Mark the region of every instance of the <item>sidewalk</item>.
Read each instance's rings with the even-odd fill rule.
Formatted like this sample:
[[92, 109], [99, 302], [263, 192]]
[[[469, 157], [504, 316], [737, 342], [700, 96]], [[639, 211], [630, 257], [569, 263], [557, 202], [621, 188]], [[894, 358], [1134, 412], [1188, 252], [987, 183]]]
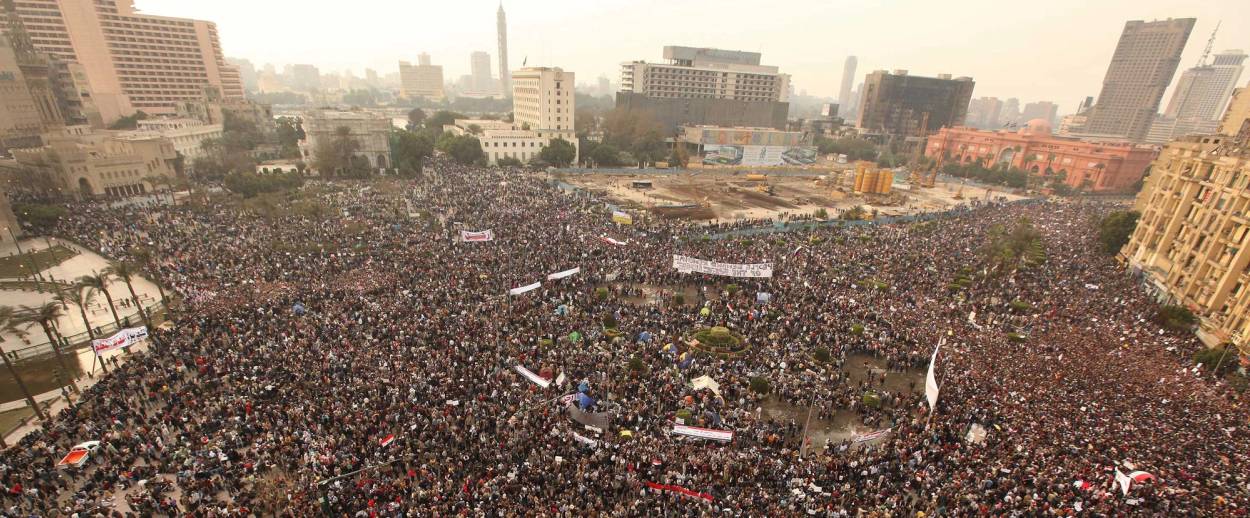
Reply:
[[[43, 276], [65, 282], [72, 282], [82, 276], [102, 271], [110, 265], [109, 260], [73, 242], [57, 238], [27, 237], [20, 240], [22, 251], [31, 252], [47, 249], [49, 243], [53, 246], [62, 246], [75, 250], [79, 254], [56, 265], [39, 265]], [[36, 307], [55, 299], [56, 293], [52, 290], [41, 292], [30, 290], [0, 290], [0, 305], [15, 307], [26, 306]], [[120, 319], [128, 319], [133, 326], [140, 321], [137, 308], [132, 305], [122, 307], [123, 301], [128, 301], [132, 298], [125, 282], [115, 278], [107, 285]], [[115, 322], [104, 295], [98, 293], [89, 302], [86, 314], [93, 327], [109, 326]], [[56, 327], [63, 336], [72, 337], [86, 332], [79, 309], [71, 305], [63, 311], [63, 315], [56, 323]], [[135, 276], [131, 282], [142, 305], [148, 306], [160, 299], [159, 290], [154, 283], [143, 277]], [[25, 341], [12, 336], [3, 335], [3, 351], [26, 348], [25, 343], [35, 344], [47, 341], [37, 328]], [[5, 239], [0, 244], [0, 256], [16, 254], [16, 247], [11, 239]]]
[[[77, 404], [78, 396], [71, 392], [68, 400], [62, 394], [61, 389], [55, 389], [35, 396], [36, 402], [44, 409], [51, 420], [55, 420], [61, 411], [69, 407], [71, 403]], [[4, 435], [5, 442], [10, 446], [14, 445], [27, 435], [41, 428], [43, 424], [37, 417], [33, 415], [13, 430], [0, 430]], [[130, 347], [130, 354], [116, 352], [106, 357], [108, 360], [117, 359], [119, 366], [123, 365], [133, 356], [146, 354], [150, 344], [149, 340]], [[84, 392], [98, 382], [104, 374], [101, 370], [96, 373], [90, 372], [76, 381], [76, 385]], [[23, 398], [5, 403], [0, 403], [0, 411], [7, 411], [22, 408], [28, 408], [27, 401]], [[111, 372], [114, 367], [109, 367]]]

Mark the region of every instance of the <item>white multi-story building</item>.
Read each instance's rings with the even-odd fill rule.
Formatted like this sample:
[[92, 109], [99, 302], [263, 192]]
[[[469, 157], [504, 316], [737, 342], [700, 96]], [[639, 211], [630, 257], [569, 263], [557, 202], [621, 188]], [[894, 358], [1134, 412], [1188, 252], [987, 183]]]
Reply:
[[445, 96], [443, 82], [443, 71], [441, 65], [432, 65], [428, 54], [422, 53], [419, 57], [418, 65], [413, 65], [406, 61], [399, 61], [399, 69], [402, 93], [405, 97], [412, 98], [422, 97], [434, 100], [443, 99]]
[[559, 134], [567, 139], [573, 137], [574, 125], [575, 99], [574, 94], [575, 74], [558, 68], [540, 67], [531, 67], [518, 70], [512, 75], [513, 89], [514, 117], [517, 123], [540, 132], [551, 132]]
[[461, 119], [443, 129], [457, 135], [471, 134], [479, 139], [485, 158], [489, 164], [497, 164], [500, 159], [514, 158], [526, 164], [540, 155], [543, 149], [556, 139], [563, 139], [578, 149], [578, 141], [574, 127], [575, 102], [574, 97], [575, 74], [558, 68], [532, 67], [518, 70], [512, 74], [514, 122], [473, 119]]
[[360, 111], [314, 110], [304, 114], [302, 126], [305, 132], [305, 139], [299, 142], [300, 151], [305, 163], [311, 166], [315, 164], [317, 148], [321, 143], [335, 138], [339, 128], [347, 127], [349, 136], [359, 144], [359, 148], [354, 155], [368, 160], [369, 166], [375, 169], [384, 169], [390, 167], [390, 157], [389, 137], [392, 127], [390, 118], [375, 113]]
[[183, 118], [176, 119], [151, 119], [140, 121], [136, 130], [119, 134], [118, 138], [129, 140], [163, 137], [169, 141], [174, 147], [175, 151], [184, 157], [184, 167], [190, 171], [195, 159], [203, 154], [203, 141], [210, 139], [217, 139], [223, 137], [223, 124], [207, 124], [197, 119]]
[[639, 93], [654, 98], [692, 98], [725, 99], [745, 101], [787, 102], [790, 83], [789, 75], [780, 73], [777, 67], [760, 65], [760, 53], [676, 46], [665, 46], [663, 54], [668, 63], [627, 62], [621, 65], [621, 92]]

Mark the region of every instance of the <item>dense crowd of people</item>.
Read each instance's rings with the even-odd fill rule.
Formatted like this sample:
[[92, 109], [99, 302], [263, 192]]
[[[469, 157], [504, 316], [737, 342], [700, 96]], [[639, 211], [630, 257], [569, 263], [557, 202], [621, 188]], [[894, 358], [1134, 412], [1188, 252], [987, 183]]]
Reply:
[[[4, 511], [10, 515], [107, 516], [124, 508], [135, 515], [258, 516], [888, 516], [1245, 515], [1250, 506], [1250, 410], [1236, 392], [1191, 367], [1197, 339], [1153, 324], [1155, 306], [1132, 276], [1097, 249], [1091, 222], [1110, 208], [1099, 202], [989, 204], [918, 223], [830, 227], [725, 238], [696, 223], [635, 214], [633, 226], [613, 223], [604, 199], [521, 171], [460, 166], [435, 160], [417, 181], [313, 182], [265, 207], [213, 198], [127, 209], [84, 203], [60, 223], [58, 234], [113, 258], [139, 262], [183, 301], [156, 345], [112, 370], [67, 410], [0, 456]], [[813, 408], [818, 416], [854, 408], [865, 430], [890, 430], [876, 440], [825, 444], [804, 442], [804, 414], [778, 421], [759, 411], [766, 402]], [[938, 408], [929, 410], [923, 389], [884, 391], [878, 379], [852, 382], [841, 367], [850, 354], [871, 354], [895, 370], [926, 368], [937, 344]], [[1025, 219], [1040, 233], [1045, 259], [992, 264], [985, 251], [1000, 229], [1016, 227]], [[772, 278], [732, 278], [674, 271], [673, 253], [726, 263], [774, 263]], [[691, 343], [695, 330], [725, 326], [745, 345], [739, 354], [708, 354]], [[82, 468], [54, 467], [70, 446], [89, 439], [103, 442]], [[676, 422], [735, 433], [727, 443], [671, 433]], [[1152, 473], [1123, 493], [1115, 470]], [[462, 243], [459, 232], [490, 229], [494, 240]], [[641, 287], [682, 295], [636, 300]], [[719, 384], [716, 392], [690, 384], [705, 375]], [[864, 404], [868, 389], [884, 392], [882, 405]], [[510, 297], [508, 290], [541, 281], [540, 288]], [[545, 388], [518, 372], [518, 365], [544, 378]], [[580, 272], [552, 281], [546, 276], [574, 268]], [[987, 431], [983, 441], [968, 438], [972, 427]], [[588, 428], [587, 413], [609, 424]]]

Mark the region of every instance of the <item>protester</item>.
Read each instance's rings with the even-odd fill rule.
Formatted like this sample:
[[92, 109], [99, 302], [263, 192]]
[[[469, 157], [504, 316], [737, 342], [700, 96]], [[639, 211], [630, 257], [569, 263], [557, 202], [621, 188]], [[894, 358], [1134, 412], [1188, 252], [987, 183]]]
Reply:
[[[82, 401], [1, 455], [0, 478], [7, 515], [107, 516], [125, 503], [134, 515], [273, 516], [704, 516], [886, 516], [1245, 515], [1250, 503], [1250, 409], [1236, 392], [1191, 369], [1197, 339], [1153, 324], [1154, 304], [1111, 258], [1099, 254], [1091, 222], [1111, 207], [1106, 203], [991, 203], [957, 210], [922, 223], [844, 226], [735, 235], [773, 222], [701, 224], [635, 214], [633, 226], [614, 224], [603, 199], [516, 170], [460, 166], [436, 158], [414, 182], [308, 183], [288, 209], [191, 203], [120, 210], [97, 204], [75, 206], [58, 234], [120, 260], [145, 260], [144, 267], [183, 301], [170, 331], [155, 331], [161, 346], [131, 357], [84, 394]], [[773, 421], [758, 410], [766, 401], [813, 408], [818, 417], [853, 409], [866, 428], [891, 430], [877, 441], [804, 445], [801, 418]], [[853, 383], [841, 367], [851, 354], [873, 354], [893, 371], [927, 368], [934, 347], [945, 340], [936, 362], [941, 397], [931, 413], [922, 387], [891, 393], [877, 374]], [[995, 270], [986, 252], [996, 226], [1013, 227], [1024, 217], [1040, 232], [1045, 259]], [[772, 278], [729, 278], [674, 271], [673, 253], [725, 263], [774, 263]], [[727, 326], [748, 345], [740, 355], [703, 355], [687, 344], [694, 330]], [[612, 423], [598, 434], [572, 418], [558, 399], [579, 389]], [[694, 426], [735, 432], [726, 444], [670, 434], [681, 409]], [[82, 469], [53, 467], [71, 446], [91, 439], [103, 444]], [[1149, 471], [1156, 480], [1133, 484], [1126, 496], [1115, 481], [1116, 469]], [[490, 242], [460, 242], [460, 230], [494, 232]], [[719, 395], [689, 385], [704, 374], [719, 383]], [[517, 372], [518, 365], [548, 378], [546, 389]], [[982, 444], [965, 439], [973, 423], [988, 430]], [[884, 396], [879, 408], [862, 402], [867, 389]], [[766, 396], [750, 390], [755, 376], [769, 381]], [[542, 281], [539, 289], [509, 297], [508, 290]], [[546, 276], [577, 267], [580, 272], [554, 281]], [[831, 362], [814, 359], [823, 347]]]

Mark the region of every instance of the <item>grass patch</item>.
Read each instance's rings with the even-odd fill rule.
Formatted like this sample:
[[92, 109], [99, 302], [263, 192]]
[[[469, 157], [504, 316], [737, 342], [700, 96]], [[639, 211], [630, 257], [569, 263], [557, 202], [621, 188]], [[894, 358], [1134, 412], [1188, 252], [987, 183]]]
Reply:
[[63, 245], [57, 245], [50, 248], [23, 255], [16, 255], [5, 257], [0, 257], [0, 278], [17, 278], [32, 275], [30, 264], [31, 259], [39, 269], [47, 269], [79, 254]]

